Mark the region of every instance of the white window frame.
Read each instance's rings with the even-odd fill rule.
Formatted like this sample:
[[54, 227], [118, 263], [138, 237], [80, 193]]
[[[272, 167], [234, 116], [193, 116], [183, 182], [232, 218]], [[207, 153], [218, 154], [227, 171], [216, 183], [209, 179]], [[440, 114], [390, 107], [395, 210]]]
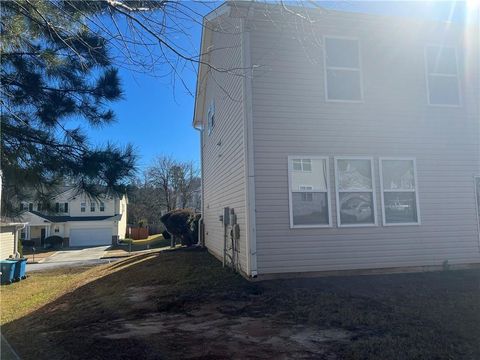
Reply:
[[[366, 156], [338, 156], [334, 158], [335, 183], [337, 218], [337, 223], [338, 227], [374, 227], [378, 226], [377, 206], [376, 189], [375, 179], [374, 164], [374, 158]], [[341, 192], [356, 193], [356, 192], [360, 193], [371, 192], [372, 196], [374, 216], [374, 223], [364, 224], [342, 224], [340, 214], [340, 200], [339, 200]], [[338, 160], [366, 160], [370, 161], [370, 165], [372, 181], [372, 189], [370, 190], [359, 189], [347, 190], [341, 190], [339, 189]]]
[[[323, 52], [324, 74], [324, 86], [325, 100], [326, 102], [349, 103], [364, 103], [364, 90], [363, 79], [361, 43], [359, 38], [355, 37], [336, 36], [330, 35], [323, 35]], [[329, 99], [328, 94], [328, 83], [327, 76], [328, 70], [353, 71], [359, 71], [360, 91], [360, 99], [356, 100]], [[358, 68], [327, 66], [327, 57], [326, 40], [328, 39], [350, 40], [357, 41], [358, 45], [358, 57], [359, 59]]]
[[100, 200], [99, 207], [99, 212], [104, 212], [105, 210], [105, 203], [101, 201]]
[[[292, 165], [293, 171], [298, 172], [305, 172], [307, 173], [312, 172], [311, 167], [311, 159], [309, 158], [301, 158], [300, 161], [301, 169], [299, 170], [294, 169], [293, 166], [293, 162]], [[304, 165], [304, 160], [310, 160], [310, 170], [305, 170]]]
[[[381, 198], [382, 216], [383, 226], [404, 226], [421, 225], [421, 219], [419, 197], [419, 188], [418, 184], [417, 173], [416, 158], [412, 157], [379, 157], [379, 167]], [[414, 172], [415, 189], [413, 191], [409, 190], [387, 190], [387, 192], [415, 192], [416, 207], [417, 217], [417, 222], [401, 223], [387, 223], [385, 213], [384, 193], [383, 172], [383, 164], [382, 164], [384, 160], [388, 161], [390, 160], [411, 161], [413, 162]]]
[[96, 203], [94, 202], [90, 202], [90, 212], [96, 212]]
[[86, 212], [86, 208], [87, 204], [86, 202], [81, 202], [80, 205], [80, 212]]
[[[215, 126], [215, 102], [216, 101], [212, 100], [209, 106], [207, 113], [207, 132], [208, 136], [210, 136]], [[211, 120], [211, 119], [213, 119], [212, 123]]]
[[[455, 46], [447, 46], [439, 44], [427, 44], [424, 48], [425, 79], [426, 83], [427, 95], [427, 102], [429, 106], [439, 107], [443, 107], [458, 108], [462, 106], [462, 98], [460, 82], [460, 75], [458, 58], [457, 47]], [[429, 76], [444, 77], [453, 77], [456, 79], [458, 95], [458, 104], [439, 104], [431, 103], [430, 98], [430, 91]], [[428, 48], [435, 48], [454, 49], [456, 70], [456, 75], [441, 73], [430, 73], [428, 65]]]
[[[330, 193], [330, 173], [329, 171], [330, 165], [328, 156], [306, 155], [300, 155], [296, 156], [292, 155], [288, 157], [288, 182], [289, 204], [290, 229], [305, 228], [331, 228], [332, 226], [331, 198]], [[297, 159], [302, 158], [314, 160], [321, 160], [325, 161], [326, 167], [326, 182], [327, 190], [326, 188], [327, 198], [328, 220], [328, 224], [304, 225], [294, 225], [293, 220], [292, 187], [293, 179], [292, 181], [293, 167], [293, 159]], [[319, 192], [317, 191], [310, 191], [313, 192]]]

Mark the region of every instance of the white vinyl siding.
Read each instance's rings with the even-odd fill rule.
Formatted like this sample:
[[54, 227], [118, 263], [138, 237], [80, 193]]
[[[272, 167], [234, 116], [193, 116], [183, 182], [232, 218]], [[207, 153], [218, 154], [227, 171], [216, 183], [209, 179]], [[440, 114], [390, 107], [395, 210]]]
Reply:
[[[239, 266], [242, 272], [247, 273], [247, 235], [248, 231], [246, 213], [246, 159], [244, 97], [243, 98], [245, 76], [238, 76], [229, 72], [217, 72], [209, 70], [205, 78], [198, 79], [202, 85], [200, 89], [202, 101], [196, 104], [198, 116], [202, 117], [205, 128], [202, 132], [202, 158], [203, 218], [205, 226], [205, 247], [218, 258], [222, 260], [224, 248], [224, 227], [218, 216], [223, 215], [223, 209], [227, 207], [234, 209], [240, 229], [240, 238], [238, 242], [238, 254]], [[221, 31], [209, 30], [210, 26], [205, 27], [205, 33], [204, 37], [205, 47], [209, 47], [208, 63], [218, 68], [229, 69], [233, 68], [237, 69], [242, 68], [242, 60], [243, 54], [241, 49], [242, 37], [242, 20], [229, 18], [222, 22]], [[213, 127], [208, 124], [209, 115], [214, 114]]]
[[[248, 24], [251, 31], [251, 63], [258, 65], [252, 78], [252, 98], [255, 180], [255, 205], [258, 274], [282, 273], [440, 265], [448, 258], [450, 264], [480, 263], [479, 235], [472, 175], [480, 173], [480, 128], [478, 108], [478, 81], [479, 47], [478, 37], [458, 47], [475, 45], [465, 58], [462, 90], [462, 107], [427, 107], [424, 50], [425, 44], [444, 42], [455, 44], [464, 42], [464, 29], [457, 30], [453, 23], [447, 30], [437, 24], [380, 18], [363, 14], [325, 13], [313, 24], [311, 33], [305, 33], [283, 14], [265, 19], [259, 10]], [[335, 184], [333, 156], [362, 155], [374, 157], [378, 225], [382, 225], [379, 157], [401, 156], [416, 158], [421, 226], [369, 226], [361, 227], [291, 228], [289, 210], [288, 155], [314, 154], [330, 156], [330, 184]], [[323, 58], [322, 34], [357, 36], [361, 44], [365, 103], [325, 102]], [[332, 200], [332, 224], [338, 224], [336, 202]], [[302, 55], [306, 52], [318, 61]], [[408, 29], [410, 36], [399, 29]]]
[[427, 91], [428, 101], [429, 105], [446, 106], [460, 106], [460, 90], [459, 81], [457, 52], [455, 47], [449, 47], [429, 45], [425, 47], [425, 61], [426, 71]]
[[373, 158], [366, 157], [335, 157], [336, 206], [337, 210], [337, 220], [338, 226], [377, 226], [376, 200], [375, 183]]
[[2, 226], [0, 230], [0, 255], [1, 259], [6, 259], [10, 256], [15, 255], [14, 253], [15, 231], [15, 227], [6, 226]]
[[288, 156], [289, 182], [289, 197], [290, 219], [290, 228], [296, 228], [328, 227], [331, 226], [331, 213], [328, 157], [314, 156]]
[[416, 168], [416, 162], [414, 158], [380, 158], [380, 176], [382, 203], [382, 215], [384, 225], [415, 225], [420, 224], [420, 214], [419, 207]]
[[325, 36], [324, 41], [325, 88], [326, 97], [327, 101], [361, 102], [363, 98], [360, 46], [358, 39], [350, 38], [344, 38]]

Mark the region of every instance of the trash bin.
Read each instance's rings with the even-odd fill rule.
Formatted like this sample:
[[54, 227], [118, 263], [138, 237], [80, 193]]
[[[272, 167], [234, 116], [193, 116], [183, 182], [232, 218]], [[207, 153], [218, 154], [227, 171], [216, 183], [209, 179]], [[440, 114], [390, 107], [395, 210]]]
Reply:
[[26, 268], [27, 258], [20, 258], [18, 259], [7, 259], [7, 260], [16, 262], [15, 266], [14, 271], [13, 281], [19, 281], [26, 278]]
[[0, 283], [3, 285], [12, 283], [14, 279], [14, 273], [16, 265], [16, 261], [6, 260], [0, 260], [1, 278], [1, 279]]

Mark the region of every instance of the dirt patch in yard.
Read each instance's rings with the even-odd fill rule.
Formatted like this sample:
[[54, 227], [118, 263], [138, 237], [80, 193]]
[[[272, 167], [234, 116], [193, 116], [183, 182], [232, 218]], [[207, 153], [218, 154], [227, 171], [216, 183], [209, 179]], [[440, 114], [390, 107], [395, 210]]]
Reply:
[[89, 269], [94, 279], [32, 313], [5, 325], [2, 330], [12, 344], [24, 358], [81, 359], [307, 359], [480, 359], [480, 270], [431, 273], [281, 280], [252, 283], [221, 267], [211, 256], [203, 252], [171, 251], [163, 253], [136, 256], [101, 268], [102, 276]]

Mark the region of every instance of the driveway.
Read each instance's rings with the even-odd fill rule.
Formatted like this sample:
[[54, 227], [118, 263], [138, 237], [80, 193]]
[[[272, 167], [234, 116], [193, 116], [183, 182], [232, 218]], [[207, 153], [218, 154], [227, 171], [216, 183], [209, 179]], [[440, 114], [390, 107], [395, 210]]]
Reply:
[[28, 264], [27, 271], [29, 272], [42, 270], [65, 266], [73, 266], [92, 265], [111, 262], [111, 260], [101, 259], [104, 255], [109, 246], [97, 246], [99, 247], [77, 248], [72, 248], [65, 250], [59, 251], [45, 259], [42, 263], [36, 264]]

